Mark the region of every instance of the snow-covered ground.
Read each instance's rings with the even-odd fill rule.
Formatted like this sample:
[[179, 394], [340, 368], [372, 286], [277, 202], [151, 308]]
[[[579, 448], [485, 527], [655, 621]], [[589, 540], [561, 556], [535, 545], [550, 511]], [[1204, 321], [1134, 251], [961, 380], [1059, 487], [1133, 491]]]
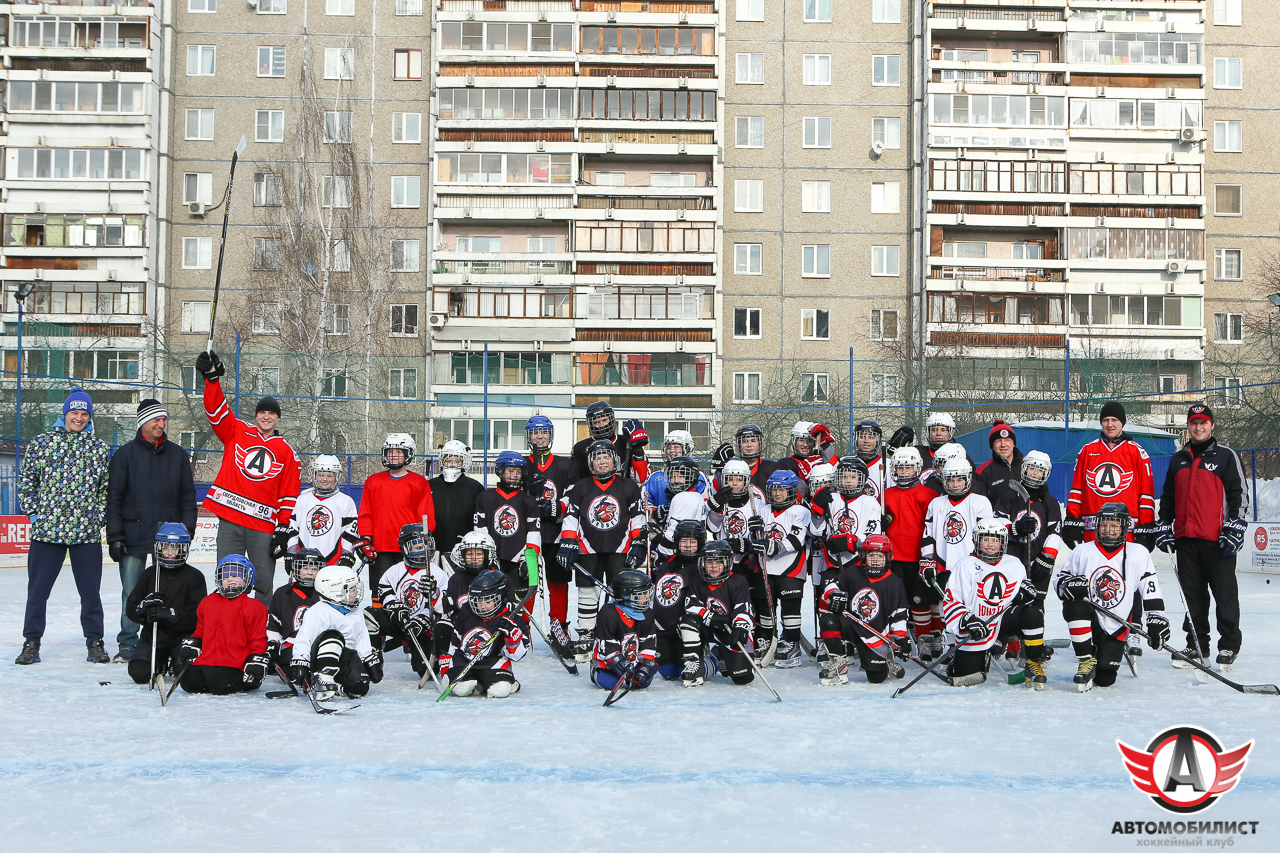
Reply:
[[[390, 655], [387, 678], [349, 715], [318, 717], [305, 700], [269, 701], [259, 694], [221, 698], [176, 693], [166, 709], [118, 665], [87, 664], [69, 566], [54, 589], [40, 665], [12, 666], [20, 647], [26, 575], [19, 560], [0, 571], [0, 848], [13, 851], [204, 850], [392, 850], [595, 851], [599, 850], [870, 851], [1108, 850], [1134, 847], [1142, 836], [1112, 836], [1112, 822], [1169, 819], [1128, 781], [1114, 740], [1143, 747], [1161, 728], [1184, 723], [1206, 726], [1229, 747], [1258, 740], [1238, 788], [1198, 818], [1260, 821], [1257, 836], [1234, 836], [1234, 847], [1279, 850], [1280, 698], [1239, 694], [1214, 681], [1204, 685], [1148, 650], [1135, 681], [1126, 671], [1114, 688], [1078, 695], [1071, 686], [1074, 659], [1059, 649], [1045, 692], [997, 683], [959, 691], [928, 678], [897, 700], [889, 697], [899, 683], [821, 688], [815, 666], [767, 673], [785, 700], [777, 704], [760, 683], [738, 688], [723, 681], [693, 690], [662, 682], [605, 710], [602, 691], [564, 672], [541, 643], [517, 671], [524, 690], [511, 700], [451, 699], [437, 705], [433, 688], [419, 692], [406, 658]], [[1231, 678], [1243, 682], [1280, 682], [1280, 578], [1240, 574], [1245, 651]], [[111, 654], [118, 616], [119, 582], [110, 563], [102, 583]], [[1175, 627], [1182, 610], [1169, 572], [1162, 572]], [[1049, 637], [1067, 636], [1059, 614], [1049, 609]]]

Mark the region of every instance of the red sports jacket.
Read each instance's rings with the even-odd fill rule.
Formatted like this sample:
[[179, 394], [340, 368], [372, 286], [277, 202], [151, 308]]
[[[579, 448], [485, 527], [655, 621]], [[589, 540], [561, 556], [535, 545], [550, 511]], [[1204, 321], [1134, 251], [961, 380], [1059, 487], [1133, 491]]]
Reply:
[[215, 434], [224, 445], [222, 464], [203, 506], [221, 519], [254, 530], [271, 532], [278, 526], [287, 526], [300, 490], [300, 466], [296, 454], [286, 440], [277, 434], [263, 438], [257, 427], [235, 417], [231, 412], [220, 384], [216, 381], [205, 383], [204, 400], [207, 416]]

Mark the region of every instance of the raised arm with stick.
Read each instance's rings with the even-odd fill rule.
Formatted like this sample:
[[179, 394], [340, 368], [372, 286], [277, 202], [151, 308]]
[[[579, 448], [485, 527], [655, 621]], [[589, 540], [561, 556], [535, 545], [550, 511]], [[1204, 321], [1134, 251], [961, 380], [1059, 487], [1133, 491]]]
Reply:
[[228, 182], [224, 200], [224, 217], [222, 225], [218, 262], [216, 270], [214, 291], [210, 309], [210, 326], [206, 352], [212, 354], [213, 340], [223, 264], [231, 207], [231, 200], [236, 166], [240, 155], [244, 152], [247, 146], [246, 138], [242, 136], [232, 155]]

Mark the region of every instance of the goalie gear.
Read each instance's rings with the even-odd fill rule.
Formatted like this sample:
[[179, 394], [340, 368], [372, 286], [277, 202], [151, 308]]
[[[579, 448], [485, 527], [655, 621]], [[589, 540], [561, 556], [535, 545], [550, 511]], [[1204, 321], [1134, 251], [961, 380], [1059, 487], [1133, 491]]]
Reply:
[[[389, 470], [399, 470], [407, 466], [412, 462], [416, 452], [416, 443], [411, 435], [404, 433], [394, 433], [388, 435], [382, 447], [382, 465]], [[390, 455], [397, 450], [400, 456], [398, 461]]]
[[472, 457], [467, 446], [458, 440], [450, 440], [445, 443], [441, 449], [439, 456], [441, 475], [446, 482], [455, 482], [471, 470]]

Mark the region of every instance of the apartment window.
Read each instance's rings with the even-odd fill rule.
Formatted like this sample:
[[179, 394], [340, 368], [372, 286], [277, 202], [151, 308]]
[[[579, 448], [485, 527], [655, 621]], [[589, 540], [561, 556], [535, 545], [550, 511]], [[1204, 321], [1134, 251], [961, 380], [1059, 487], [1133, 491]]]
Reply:
[[[181, 380], [183, 396], [193, 397], [202, 395], [205, 384], [203, 376], [195, 371], [194, 366], [181, 367]], [[187, 442], [186, 436], [195, 434], [183, 432], [182, 447], [188, 447], [192, 446]]]
[[764, 55], [760, 53], [738, 53], [736, 57], [736, 75], [735, 82], [739, 84], [764, 84]]
[[802, 181], [802, 212], [812, 212], [827, 213], [831, 212], [831, 183], [827, 181]]
[[329, 398], [345, 398], [347, 394], [347, 378], [346, 371], [342, 369], [326, 368], [323, 373], [321, 396]]
[[392, 208], [418, 208], [420, 204], [420, 176], [394, 176], [393, 180], [392, 195]]
[[417, 368], [394, 368], [389, 370], [389, 391], [388, 396], [393, 399], [416, 399]]
[[281, 268], [281, 240], [276, 238], [254, 238], [253, 270], [277, 270]]
[[349, 80], [354, 79], [354, 48], [326, 48], [324, 54], [324, 79]]
[[1242, 0], [1214, 0], [1214, 25], [1231, 26], [1242, 26]]
[[186, 109], [186, 130], [185, 139], [190, 140], [212, 140], [214, 132], [214, 109]]
[[1237, 89], [1242, 88], [1242, 58], [1214, 58], [1214, 87], [1222, 89]]
[[1215, 152], [1237, 153], [1242, 151], [1242, 121], [1214, 121], [1214, 148]]
[[282, 206], [283, 185], [282, 176], [276, 174], [257, 172], [254, 176], [254, 206]]
[[395, 49], [393, 55], [393, 80], [422, 80], [422, 51], [418, 49]]
[[351, 178], [347, 176], [322, 176], [322, 206], [326, 208], [349, 208], [351, 204]]
[[423, 0], [396, 0], [396, 10], [395, 14], [398, 16], [423, 16]]
[[323, 327], [326, 334], [343, 336], [348, 335], [350, 330], [349, 305], [345, 304], [328, 304], [325, 309]]
[[735, 338], [761, 338], [761, 308], [734, 308], [734, 327], [733, 334]]
[[893, 406], [900, 405], [899, 389], [900, 377], [897, 375], [877, 373], [871, 373], [870, 378], [870, 390], [869, 401], [871, 405]]
[[890, 117], [875, 117], [873, 121], [873, 144], [880, 143], [885, 149], [901, 149], [901, 119]]
[[419, 306], [415, 304], [392, 304], [390, 308], [390, 335], [394, 337], [418, 337], [418, 318]]
[[326, 0], [326, 15], [331, 16], [354, 16], [354, 0]]
[[803, 245], [802, 250], [802, 277], [830, 277], [830, 246], [826, 244], [818, 244], [816, 245]]
[[256, 110], [255, 115], [255, 142], [281, 143], [284, 138], [284, 112], [280, 110]]
[[202, 203], [210, 206], [212, 202], [212, 173], [184, 173], [183, 205], [188, 205], [192, 203]]
[[268, 335], [276, 335], [280, 333], [281, 325], [281, 304], [277, 302], [258, 302], [251, 305], [251, 326], [253, 334]]
[[763, 212], [763, 180], [735, 180], [735, 212]]
[[757, 372], [735, 372], [733, 375], [734, 403], [761, 403], [761, 374]]
[[762, 244], [756, 243], [738, 243], [734, 245], [735, 251], [735, 274], [744, 275], [757, 275], [762, 274]]
[[458, 236], [456, 240], [456, 252], [496, 254], [502, 252], [502, 238], [498, 236]]
[[258, 0], [258, 14], [263, 14], [282, 15], [287, 13], [287, 0]]
[[872, 276], [900, 276], [900, 246], [894, 246], [882, 245], [880, 246], [872, 246]]
[[1242, 381], [1239, 377], [1215, 377], [1214, 392], [1214, 406], [1219, 409], [1232, 408], [1241, 407], [1243, 394]]
[[803, 85], [831, 85], [831, 56], [827, 54], [804, 54], [803, 59]]
[[832, 0], [804, 0], [804, 22], [831, 22]]
[[1216, 280], [1242, 280], [1242, 249], [1231, 249], [1219, 248], [1214, 250], [1214, 276]]
[[419, 250], [420, 244], [418, 240], [391, 240], [391, 272], [418, 272], [420, 268], [420, 255]]
[[736, 5], [736, 21], [764, 21], [764, 0], [737, 0]]
[[214, 76], [216, 67], [216, 47], [212, 45], [187, 45], [187, 76]]
[[1215, 215], [1222, 216], [1242, 216], [1242, 185], [1230, 184], [1217, 184], [1215, 188]]
[[872, 7], [872, 23], [899, 23], [901, 19], [901, 0], [873, 0]]
[[283, 78], [285, 75], [285, 48], [281, 46], [263, 46], [258, 48], [258, 77]]
[[206, 334], [210, 331], [211, 303], [207, 301], [196, 301], [190, 302], [184, 301], [182, 305], [181, 322], [181, 334]]
[[831, 117], [804, 117], [803, 122], [803, 148], [831, 148]]
[[350, 144], [352, 137], [352, 113], [348, 111], [328, 111], [325, 113], [324, 142]]
[[194, 13], [216, 13], [217, 5], [216, 0], [188, 0], [188, 11]]
[[349, 272], [351, 268], [351, 254], [350, 243], [346, 240], [334, 240], [326, 252], [325, 267], [329, 272]]
[[872, 182], [871, 213], [890, 213], [895, 214], [900, 212], [900, 182]]
[[874, 341], [893, 341], [898, 339], [898, 310], [872, 309], [870, 313], [870, 339]]
[[1243, 341], [1243, 315], [1236, 313], [1214, 313], [1214, 339], [1216, 343], [1238, 343]]
[[801, 310], [801, 335], [803, 340], [826, 340], [830, 339], [829, 318], [829, 310], [823, 309], [810, 308]]
[[802, 373], [802, 402], [809, 403], [816, 403], [828, 401], [829, 396], [829, 373]]
[[763, 148], [763, 117], [747, 116], [738, 116], [735, 121], [735, 147], [742, 148]]
[[873, 59], [873, 86], [900, 86], [900, 55], [875, 55]]
[[393, 143], [416, 144], [421, 143], [421, 113], [393, 113]]
[[183, 237], [183, 260], [182, 265], [184, 269], [211, 269], [211, 261], [212, 237]]

